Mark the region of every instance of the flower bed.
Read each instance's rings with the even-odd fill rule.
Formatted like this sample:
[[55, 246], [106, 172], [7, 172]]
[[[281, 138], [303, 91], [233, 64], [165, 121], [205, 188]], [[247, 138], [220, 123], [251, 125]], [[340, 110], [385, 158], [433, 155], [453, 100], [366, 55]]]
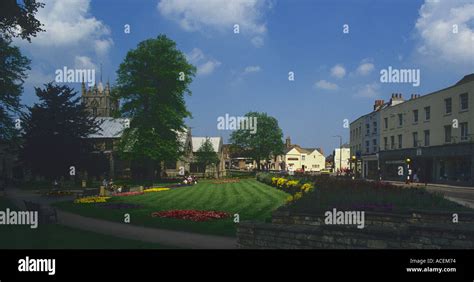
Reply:
[[146, 189], [143, 191], [144, 193], [155, 192], [167, 191], [171, 189], [170, 188], [166, 188], [162, 187], [160, 188], [156, 187], [158, 188], [152, 188]]
[[288, 210], [294, 212], [312, 214], [330, 210], [337, 207], [338, 210], [358, 210], [388, 212], [406, 212], [412, 210], [441, 211], [455, 211], [459, 212], [468, 210], [470, 209], [445, 199], [441, 194], [436, 193], [432, 193], [422, 188], [407, 188], [392, 185], [387, 183], [358, 180], [318, 177], [314, 177], [314, 181], [315, 189], [314, 193], [308, 193], [293, 204], [281, 207], [281, 210]]
[[152, 213], [152, 217], [171, 218], [190, 220], [195, 222], [199, 222], [208, 221], [214, 219], [220, 219], [227, 218], [231, 216], [229, 213], [218, 211], [213, 211], [191, 210], [172, 210], [166, 211], [156, 212]]
[[104, 197], [100, 196], [98, 197], [87, 197], [81, 198], [74, 200], [74, 203], [79, 204], [100, 203], [104, 203], [107, 202], [108, 199], [110, 199], [110, 197]]
[[314, 186], [309, 180], [305, 179], [278, 177], [268, 173], [258, 173], [257, 176], [257, 180], [264, 183], [282, 190], [292, 195], [287, 197], [286, 202], [288, 204], [290, 204], [301, 199], [304, 195], [313, 191], [314, 190]]

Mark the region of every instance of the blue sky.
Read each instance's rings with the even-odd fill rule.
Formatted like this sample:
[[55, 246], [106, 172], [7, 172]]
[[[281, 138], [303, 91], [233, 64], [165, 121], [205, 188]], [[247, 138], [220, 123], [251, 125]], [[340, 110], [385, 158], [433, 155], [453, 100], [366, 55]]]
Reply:
[[[180, 0], [105, 0], [99, 1], [75, 0], [57, 1], [49, 0], [38, 16], [47, 29], [30, 43], [15, 41], [32, 61], [32, 70], [25, 84], [24, 103], [29, 105], [36, 101], [32, 87], [53, 79], [55, 69], [90, 67], [99, 70], [98, 65], [103, 64], [102, 78], [114, 82], [117, 69], [127, 52], [143, 40], [165, 34], [176, 42], [179, 49], [188, 55], [190, 61], [198, 67], [198, 74], [191, 86], [192, 96], [186, 98], [188, 108], [194, 117], [187, 121], [195, 136], [223, 136], [227, 141], [230, 131], [217, 131], [217, 117], [226, 115], [239, 116], [249, 111], [263, 111], [277, 118], [285, 136], [291, 136], [293, 142], [306, 147], [322, 147], [327, 155], [338, 145], [339, 140], [331, 136], [340, 135], [348, 142], [349, 129], [343, 127], [343, 119], [351, 121], [371, 110], [375, 99], [389, 99], [391, 92], [402, 92], [406, 98], [415, 93], [423, 95], [452, 85], [465, 75], [474, 72], [474, 1], [408, 1], [356, 1], [274, 0], [270, 1], [244, 0]], [[408, 83], [380, 83], [380, 71], [389, 67], [403, 69], [419, 69], [421, 76], [420, 87], [414, 87]], [[287, 74], [294, 71], [295, 81], [289, 81]], [[130, 34], [123, 33], [125, 24], [130, 25]], [[234, 24], [239, 24], [240, 34], [234, 34]], [[344, 24], [349, 25], [349, 33], [343, 33]], [[453, 33], [453, 24], [457, 25], [458, 33]], [[74, 85], [79, 90], [80, 84]]]

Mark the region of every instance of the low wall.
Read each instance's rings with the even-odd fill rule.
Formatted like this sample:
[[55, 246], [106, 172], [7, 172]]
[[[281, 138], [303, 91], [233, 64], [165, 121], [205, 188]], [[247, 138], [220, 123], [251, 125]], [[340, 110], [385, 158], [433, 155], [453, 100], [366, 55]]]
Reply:
[[[436, 223], [449, 225], [456, 224], [470, 224], [474, 225], [474, 212], [456, 212], [458, 223], [453, 223], [453, 213], [426, 211], [412, 210], [405, 213], [378, 212], [365, 211], [365, 225], [394, 226], [404, 226], [416, 223]], [[272, 223], [279, 224], [299, 224], [315, 226], [320, 225], [325, 225], [324, 220], [324, 210], [319, 215], [298, 213], [299, 214], [292, 214], [288, 212], [277, 211], [272, 214]]]
[[298, 249], [474, 249], [474, 213], [459, 213], [459, 223], [452, 223], [452, 214], [440, 213], [414, 212], [410, 214], [395, 214], [366, 212], [365, 219], [365, 227], [359, 230], [357, 226], [337, 225], [325, 225], [323, 216], [297, 215], [291, 215], [287, 213], [276, 212], [271, 223], [251, 222], [243, 222], [238, 225], [237, 233], [239, 248]]

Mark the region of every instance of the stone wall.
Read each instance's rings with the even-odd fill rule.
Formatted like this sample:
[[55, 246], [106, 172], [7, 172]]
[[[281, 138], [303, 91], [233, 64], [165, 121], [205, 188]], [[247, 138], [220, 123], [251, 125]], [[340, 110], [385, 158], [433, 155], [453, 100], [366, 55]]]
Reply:
[[287, 213], [276, 212], [271, 223], [251, 222], [242, 222], [237, 228], [238, 244], [242, 248], [300, 249], [424, 249], [474, 249], [474, 213], [459, 213], [459, 223], [452, 223], [452, 214], [439, 213], [416, 212], [405, 214], [395, 214], [366, 212], [365, 219], [365, 228], [359, 230], [356, 226], [338, 225], [325, 225], [323, 216], [299, 215], [291, 215]]
[[[377, 212], [365, 211], [365, 225], [395, 226], [406, 225], [417, 223], [436, 223], [449, 225], [456, 224], [470, 224], [474, 225], [474, 212], [456, 212], [458, 223], [453, 223], [453, 213], [426, 211], [412, 210], [405, 213], [381, 212]], [[319, 225], [324, 225], [324, 215], [325, 211], [321, 211], [320, 215], [298, 213], [300, 214], [292, 214], [288, 212], [278, 211], [274, 211], [272, 218], [272, 223], [279, 224], [299, 224], [316, 226]]]

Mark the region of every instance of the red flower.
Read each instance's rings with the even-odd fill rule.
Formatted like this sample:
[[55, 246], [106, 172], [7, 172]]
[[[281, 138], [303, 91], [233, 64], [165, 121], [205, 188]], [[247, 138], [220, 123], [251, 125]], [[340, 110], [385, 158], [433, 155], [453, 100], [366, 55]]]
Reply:
[[152, 217], [173, 218], [188, 220], [198, 222], [207, 221], [213, 219], [220, 219], [230, 217], [231, 215], [225, 212], [215, 211], [211, 211], [189, 210], [172, 210], [168, 211], [164, 211], [151, 213]]

